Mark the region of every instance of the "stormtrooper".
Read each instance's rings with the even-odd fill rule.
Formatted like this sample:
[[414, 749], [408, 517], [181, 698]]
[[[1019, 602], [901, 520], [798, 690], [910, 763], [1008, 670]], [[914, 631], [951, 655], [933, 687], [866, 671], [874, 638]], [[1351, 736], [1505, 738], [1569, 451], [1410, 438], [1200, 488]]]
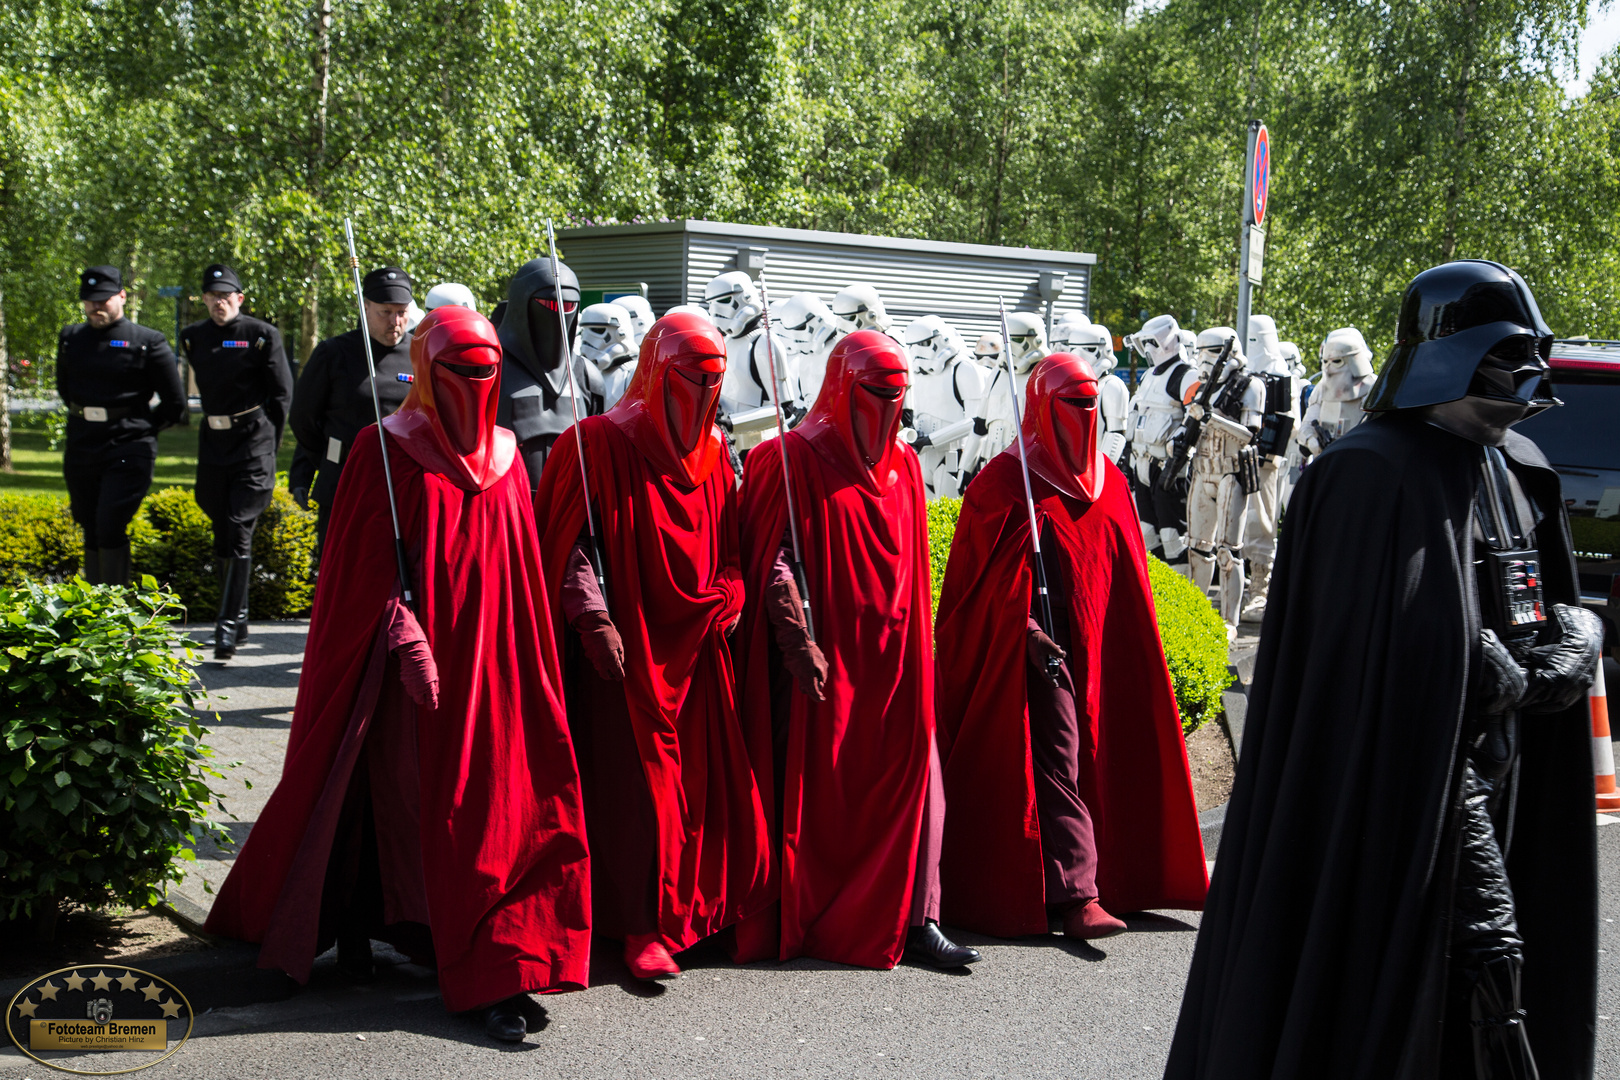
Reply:
[[565, 359], [577, 328], [580, 293], [577, 277], [566, 264], [558, 264], [558, 277], [553, 277], [550, 259], [542, 256], [522, 265], [509, 282], [506, 304], [498, 329], [503, 356], [497, 424], [513, 431], [527, 470], [531, 492], [537, 487], [541, 469], [553, 443], [574, 421], [576, 403], [570, 393], [578, 392], [578, 416], [590, 415], [594, 402], [601, 400], [603, 384], [599, 368], [575, 354], [572, 391]]
[[1324, 340], [1320, 351], [1322, 375], [1311, 395], [1303, 421], [1303, 447], [1314, 456], [1362, 422], [1365, 417], [1363, 403], [1375, 380], [1371, 351], [1357, 327], [1347, 327], [1331, 331]]
[[614, 302], [589, 305], [581, 312], [579, 324], [579, 354], [597, 367], [602, 376], [602, 394], [593, 411], [600, 412], [613, 406], [622, 397], [636, 366], [637, 353], [631, 312]]
[[1121, 465], [1127, 442], [1126, 434], [1130, 404], [1130, 393], [1125, 381], [1113, 372], [1117, 362], [1113, 349], [1113, 337], [1106, 326], [1093, 323], [1082, 313], [1072, 311], [1058, 321], [1053, 330], [1053, 349], [1079, 355], [1086, 360], [1096, 375], [1099, 391], [1099, 411], [1102, 424], [1100, 443], [1103, 454], [1116, 465]]
[[1000, 369], [1002, 347], [1000, 337], [994, 334], [985, 334], [980, 337], [973, 348], [973, 359], [981, 365], [993, 372]]
[[1149, 320], [1127, 342], [1149, 364], [1129, 405], [1128, 429], [1131, 448], [1131, 479], [1145, 546], [1182, 572], [1187, 572], [1187, 547], [1183, 529], [1186, 516], [1185, 493], [1178, 476], [1173, 483], [1160, 484], [1161, 473], [1172, 462], [1172, 436], [1180, 429], [1185, 413], [1185, 401], [1198, 381], [1197, 371], [1187, 362], [1191, 344], [1175, 318], [1167, 314]]
[[1036, 364], [1050, 352], [1042, 318], [1036, 313], [1017, 311], [1006, 315], [1008, 344], [1014, 375], [1010, 391], [1006, 361], [1000, 359], [987, 396], [986, 418], [987, 434], [981, 439], [978, 458], [981, 463], [989, 461], [1015, 442], [1018, 427], [1016, 422], [1012, 395], [1016, 394], [1021, 405], [1029, 376]]
[[720, 396], [721, 427], [729, 430], [740, 452], [775, 435], [776, 380], [780, 379], [781, 400], [787, 403], [783, 418], [789, 425], [799, 417], [792, 404], [798, 400], [797, 380], [786, 351], [775, 341], [777, 372], [773, 379], [771, 356], [766, 351], [767, 337], [761, 322], [762, 308], [758, 287], [745, 271], [730, 271], [713, 278], [704, 289], [708, 314], [725, 338], [728, 352], [727, 365]]
[[830, 307], [840, 337], [861, 329], [872, 329], [887, 334], [891, 321], [877, 289], [869, 285], [855, 284], [847, 287], [835, 295]]
[[813, 406], [820, 391], [831, 350], [839, 336], [837, 322], [830, 308], [812, 293], [796, 293], [772, 310], [773, 328], [796, 369], [799, 388], [798, 409], [806, 412]]
[[1249, 372], [1234, 330], [1225, 326], [1202, 331], [1195, 339], [1201, 385], [1195, 400], [1187, 406], [1184, 424], [1170, 468], [1176, 469], [1183, 453], [1190, 453], [1192, 464], [1187, 502], [1188, 543], [1192, 580], [1207, 593], [1218, 565], [1220, 570], [1219, 609], [1230, 639], [1235, 636], [1245, 585], [1243, 553], [1247, 504], [1261, 482], [1256, 439], [1261, 432], [1266, 402], [1265, 382]]
[[901, 336], [914, 374], [902, 423], [911, 435], [909, 440], [919, 456], [928, 498], [958, 497], [965, 486], [963, 465], [977, 460], [978, 445], [985, 432], [985, 398], [990, 380], [988, 372], [970, 359], [965, 344], [957, 332], [938, 315], [927, 315], [911, 323]]
[[1259, 458], [1259, 485], [1248, 505], [1247, 540], [1244, 551], [1251, 573], [1247, 602], [1240, 617], [1245, 624], [1262, 621], [1272, 568], [1275, 559], [1279, 514], [1290, 488], [1288, 458], [1300, 415], [1299, 403], [1301, 380], [1296, 377], [1297, 349], [1292, 360], [1280, 339], [1272, 316], [1251, 315], [1247, 348], [1254, 374], [1264, 385], [1265, 401], [1257, 447]]
[[478, 310], [477, 300], [470, 288], [461, 283], [442, 283], [431, 288], [424, 299], [423, 308], [429, 313], [442, 306], [459, 306], [474, 311]]
[[651, 307], [646, 298], [638, 294], [629, 294], [615, 298], [611, 302], [627, 311], [630, 317], [630, 341], [633, 351], [638, 353], [642, 341], [655, 320]]

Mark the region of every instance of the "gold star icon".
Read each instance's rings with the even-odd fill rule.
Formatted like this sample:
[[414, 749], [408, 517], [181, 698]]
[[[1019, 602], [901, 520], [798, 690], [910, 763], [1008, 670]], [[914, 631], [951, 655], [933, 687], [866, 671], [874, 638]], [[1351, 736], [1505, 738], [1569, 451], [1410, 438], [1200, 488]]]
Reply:
[[25, 999], [17, 1006], [18, 1012], [21, 1016], [26, 1016], [32, 1018], [36, 1017], [36, 1011], [39, 1003], [32, 1002]]
[[135, 990], [138, 979], [132, 972], [126, 971], [124, 975], [114, 980], [121, 991], [131, 991]]
[[102, 991], [108, 990], [113, 980], [102, 972], [98, 971], [97, 975], [93, 977], [89, 980], [95, 990]]
[[57, 1000], [57, 994], [60, 988], [56, 987], [53, 983], [47, 981], [39, 987], [41, 1002], [48, 1000]]
[[64, 980], [68, 990], [75, 992], [79, 992], [83, 990], [85, 984], [88, 980], [78, 974], [76, 970]]
[[158, 986], [155, 982], [149, 982], [146, 986], [140, 988], [142, 991], [146, 1000], [151, 1001], [160, 1001], [163, 995], [162, 988]]
[[178, 1002], [161, 1002], [160, 1006], [166, 1018], [178, 1018], [181, 1006]]

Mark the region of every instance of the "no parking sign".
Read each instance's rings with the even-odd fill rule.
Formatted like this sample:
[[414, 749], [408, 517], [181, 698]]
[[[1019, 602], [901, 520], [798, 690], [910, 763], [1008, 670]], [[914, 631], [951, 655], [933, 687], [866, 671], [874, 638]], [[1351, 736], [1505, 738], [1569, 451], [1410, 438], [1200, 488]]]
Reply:
[[1247, 210], [1248, 224], [1263, 224], [1269, 195], [1270, 163], [1269, 133], [1264, 123], [1259, 123], [1254, 133], [1249, 156], [1250, 166], [1248, 181], [1249, 195]]

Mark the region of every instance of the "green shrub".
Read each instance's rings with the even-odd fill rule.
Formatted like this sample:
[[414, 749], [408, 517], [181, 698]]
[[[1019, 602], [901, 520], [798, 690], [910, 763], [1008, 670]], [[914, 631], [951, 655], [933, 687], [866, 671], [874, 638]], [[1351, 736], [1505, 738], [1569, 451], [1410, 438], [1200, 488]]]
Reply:
[[67, 500], [53, 495], [0, 493], [0, 586], [17, 586], [26, 581], [58, 581], [67, 579], [78, 571], [82, 561], [82, 534], [72, 519]]
[[[1148, 561], [1159, 631], [1185, 733], [1189, 734], [1222, 710], [1222, 692], [1234, 681], [1228, 667], [1227, 640], [1224, 625], [1207, 600], [1192, 583], [1150, 554]], [[962, 500], [941, 498], [927, 504], [934, 608], [936, 615], [949, 552]]]
[[[147, 497], [131, 528], [132, 560], [136, 573], [149, 573], [177, 594], [193, 620], [208, 620], [217, 609], [220, 583], [212, 554], [212, 529], [208, 518], [197, 505], [190, 489], [175, 487], [159, 491]], [[260, 518], [253, 539], [253, 572], [250, 588], [250, 613], [255, 619], [284, 618], [306, 614], [312, 602], [316, 515], [299, 507], [285, 490], [277, 487], [268, 508]]]
[[207, 816], [211, 801], [222, 810], [207, 782], [224, 775], [207, 762], [213, 752], [200, 741], [206, 733], [191, 716], [194, 652], [183, 647], [172, 626], [177, 600], [147, 576], [137, 590], [87, 585], [81, 580], [0, 590], [0, 678], [8, 704], [0, 725], [0, 803], [10, 827], [0, 845], [0, 916], [14, 919], [66, 901], [92, 905], [114, 902], [146, 907], [160, 900], [168, 883], [184, 876], [174, 858], [195, 859], [195, 843], [205, 835], [222, 844], [229, 840]]

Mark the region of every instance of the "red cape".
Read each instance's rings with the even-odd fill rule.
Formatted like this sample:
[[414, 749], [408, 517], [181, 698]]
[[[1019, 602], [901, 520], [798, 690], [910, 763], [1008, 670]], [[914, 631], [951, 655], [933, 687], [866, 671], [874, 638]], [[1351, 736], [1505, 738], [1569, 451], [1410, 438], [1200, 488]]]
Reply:
[[[910, 915], [920, 829], [928, 788], [933, 711], [931, 604], [924, 490], [915, 453], [896, 453], [899, 479], [883, 494], [854, 481], [795, 431], [750, 451], [743, 495], [743, 542], [749, 599], [744, 625], [744, 713], [770, 716], [775, 703], [775, 725], [785, 749], [782, 818], [780, 960], [801, 956], [877, 968], [893, 968], [902, 956]], [[763, 611], [764, 592], [788, 522], [781, 456], [785, 444], [792, 470], [794, 499], [816, 639], [830, 666], [824, 702], [792, 689]]]
[[[1077, 685], [1077, 710], [1090, 729], [1092, 754], [1080, 762], [1080, 792], [1095, 826], [1100, 901], [1112, 912], [1157, 908], [1202, 909], [1208, 877], [1179, 718], [1157, 628], [1143, 544], [1124, 475], [1109, 463], [1102, 493], [1094, 504], [1073, 499], [1032, 473], [1037, 517], [1056, 539], [1067, 575], [1072, 650], [1068, 663]], [[1033, 576], [1029, 523], [1016, 450], [1008, 450], [988, 464], [967, 490], [951, 551], [937, 618], [937, 713], [948, 803], [941, 871], [945, 922], [1001, 937], [1048, 932], [1027, 718], [1025, 645]]]
[[743, 590], [738, 560], [736, 487], [730, 470], [716, 467], [693, 489], [655, 468], [610, 416], [591, 416], [567, 430], [551, 448], [535, 497], [536, 514], [545, 520], [540, 544], [557, 636], [566, 633], [559, 589], [566, 560], [586, 525], [577, 439], [583, 430], [596, 525], [604, 558], [609, 614], [623, 640], [627, 678], [621, 685], [580, 678], [569, 685], [570, 707], [589, 709], [591, 693], [623, 693], [659, 826], [658, 927], [665, 945], [673, 951], [682, 950], [768, 904], [774, 883], [766, 813], [770, 756], [769, 714], [738, 717], [733, 667], [725, 630], [742, 612]]
[[[426, 921], [431, 929], [442, 997], [452, 1012], [473, 1008], [522, 992], [582, 988], [588, 980], [589, 870], [577, 772], [559, 690], [558, 664], [524, 471], [511, 468], [485, 492], [469, 493], [399, 452], [391, 456], [401, 529], [418, 579], [417, 616], [437, 663], [441, 683], [438, 709], [418, 708], [404, 695], [385, 643], [397, 579], [380, 450], [374, 425], [358, 435], [342, 478], [324, 551], [283, 776], [218, 895], [207, 930], [264, 944], [259, 962], [306, 981], [316, 952], [321, 894], [341, 807], [362, 754], [370, 771], [388, 921]], [[414, 809], [419, 814], [414, 838], [400, 826]]]

